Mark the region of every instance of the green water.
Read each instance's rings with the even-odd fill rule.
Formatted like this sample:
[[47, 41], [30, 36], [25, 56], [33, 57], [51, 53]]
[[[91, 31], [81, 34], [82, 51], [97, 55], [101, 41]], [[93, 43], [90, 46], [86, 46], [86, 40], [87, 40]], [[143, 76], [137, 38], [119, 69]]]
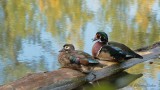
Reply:
[[[0, 84], [2, 85], [18, 79], [30, 73], [36, 72], [51, 71], [58, 69], [59, 65], [57, 59], [58, 52], [65, 43], [71, 43], [75, 45], [76, 49], [84, 50], [86, 52], [91, 54], [91, 46], [94, 44], [91, 39], [92, 39], [97, 31], [105, 31], [109, 36], [109, 40], [120, 42], [125, 44], [131, 48], [135, 49], [152, 44], [157, 41], [160, 41], [160, 0], [0, 0]], [[137, 65], [127, 71], [130, 73], [142, 73], [143, 76], [122, 89], [130, 90], [137, 89], [145, 89], [143, 88], [159, 90], [160, 88], [160, 65], [159, 60], [155, 60], [155, 62], [151, 65], [147, 62]], [[150, 87], [150, 83], [154, 83], [154, 87]], [[148, 85], [148, 87], [144, 87], [144, 85]]]

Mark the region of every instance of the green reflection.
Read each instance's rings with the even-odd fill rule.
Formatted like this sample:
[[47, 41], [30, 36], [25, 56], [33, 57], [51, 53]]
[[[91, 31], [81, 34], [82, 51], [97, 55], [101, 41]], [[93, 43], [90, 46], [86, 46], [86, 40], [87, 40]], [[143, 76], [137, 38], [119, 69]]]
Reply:
[[[47, 24], [47, 28], [46, 28], [48, 32], [52, 33], [53, 37], [55, 37], [57, 41], [60, 41], [62, 40], [68, 43], [73, 43], [77, 46], [82, 46], [82, 48], [84, 44], [83, 41], [84, 39], [82, 34], [80, 33], [84, 31], [83, 28], [87, 22], [91, 20], [93, 15], [92, 13], [88, 13], [85, 9], [82, 8], [82, 4], [83, 4], [82, 0], [46, 0], [44, 1], [40, 0], [38, 1], [40, 10], [45, 16], [47, 20], [46, 22]], [[80, 43], [75, 43], [78, 41]], [[68, 32], [68, 36], [67, 34]], [[61, 42], [57, 42], [59, 43]]]
[[142, 74], [132, 74], [125, 72], [120, 72], [118, 73], [117, 73], [111, 76], [105, 78], [101, 80], [97, 81], [92, 84], [85, 85], [77, 88], [75, 89], [82, 90], [115, 90], [128, 86], [130, 83], [139, 78], [142, 77]]
[[[53, 60], [53, 58], [45, 59], [49, 57], [47, 53], [51, 52], [53, 56], [57, 57], [58, 52], [55, 51], [65, 43], [74, 43], [78, 47], [83, 50], [84, 47], [92, 47], [85, 45], [86, 37], [90, 39], [94, 37], [89, 37], [84, 33], [88, 30], [90, 32], [102, 30], [108, 32], [110, 40], [117, 41], [125, 44], [133, 49], [149, 45], [157, 41], [160, 41], [160, 22], [158, 18], [158, 10], [153, 12], [153, 7], [155, 7], [155, 3], [160, 3], [160, 0], [149, 0], [151, 1], [143, 0], [96, 0], [101, 3], [95, 3], [91, 0], [90, 5], [86, 0], [0, 0], [0, 62], [4, 65], [0, 66], [0, 70], [2, 73], [1, 77], [5, 80], [0, 82], [3, 84], [15, 80], [25, 75], [29, 72], [48, 71], [49, 66], [43, 64]], [[44, 56], [39, 54], [40, 59], [36, 62], [33, 60], [29, 60], [28, 59], [29, 63], [24, 60], [19, 60], [18, 56], [22, 54], [24, 47], [24, 40], [27, 40], [29, 44], [33, 45], [37, 44], [41, 49], [45, 49]], [[138, 66], [130, 72], [138, 73], [144, 72], [151, 73], [153, 72], [147, 72], [147, 70], [137, 71], [133, 71], [139, 68], [145, 68], [146, 63]], [[151, 67], [150, 70], [154, 71], [158, 71], [158, 67]], [[41, 36], [48, 33], [52, 36], [46, 39], [47, 35], [43, 37]], [[95, 30], [88, 26], [89, 23], [94, 26], [95, 26]], [[94, 7], [98, 7], [97, 11], [92, 10]], [[110, 26], [111, 30], [110, 32], [106, 26]], [[52, 69], [58, 66], [54, 65], [56, 66], [51, 67]], [[52, 45], [49, 43], [53, 43], [52, 47], [48, 47]], [[53, 62], [55, 63], [56, 59], [55, 57]], [[160, 6], [156, 7], [160, 9]], [[91, 8], [89, 9], [89, 4]], [[51, 49], [54, 48], [54, 50]]]

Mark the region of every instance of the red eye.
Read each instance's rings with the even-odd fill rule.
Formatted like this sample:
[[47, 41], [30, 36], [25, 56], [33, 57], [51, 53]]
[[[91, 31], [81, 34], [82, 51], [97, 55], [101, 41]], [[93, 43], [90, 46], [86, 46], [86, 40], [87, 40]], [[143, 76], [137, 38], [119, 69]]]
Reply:
[[96, 36], [99, 40], [100, 36], [98, 33]]

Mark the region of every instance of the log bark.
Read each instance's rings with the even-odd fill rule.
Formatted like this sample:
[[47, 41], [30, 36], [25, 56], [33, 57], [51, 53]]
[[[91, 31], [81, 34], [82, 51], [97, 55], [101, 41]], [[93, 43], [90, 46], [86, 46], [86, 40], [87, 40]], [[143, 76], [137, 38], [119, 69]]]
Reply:
[[[68, 90], [73, 89], [88, 82], [91, 82], [102, 79], [105, 77], [108, 77], [116, 73], [120, 72], [133, 66], [142, 62], [153, 59], [158, 58], [159, 58], [160, 52], [160, 42], [158, 42], [150, 46], [138, 49], [136, 50], [145, 58], [141, 59], [138, 59], [136, 58], [128, 60], [120, 64], [114, 63], [107, 64], [107, 66], [101, 69], [97, 69], [90, 73], [91, 74], [86, 75], [78, 71], [67, 68], [63, 68], [55, 71], [50, 72], [36, 73], [30, 74], [20, 79], [5, 85], [0, 86], [0, 90]], [[96, 79], [95, 77], [96, 74]]]

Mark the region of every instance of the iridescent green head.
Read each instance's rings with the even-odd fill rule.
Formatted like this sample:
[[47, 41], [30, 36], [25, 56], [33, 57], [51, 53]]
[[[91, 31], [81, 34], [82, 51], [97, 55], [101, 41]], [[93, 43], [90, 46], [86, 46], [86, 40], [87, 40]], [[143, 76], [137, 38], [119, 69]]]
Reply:
[[108, 40], [108, 35], [104, 32], [97, 32], [93, 40], [94, 41], [100, 40], [102, 42], [106, 42], [107, 44]]

